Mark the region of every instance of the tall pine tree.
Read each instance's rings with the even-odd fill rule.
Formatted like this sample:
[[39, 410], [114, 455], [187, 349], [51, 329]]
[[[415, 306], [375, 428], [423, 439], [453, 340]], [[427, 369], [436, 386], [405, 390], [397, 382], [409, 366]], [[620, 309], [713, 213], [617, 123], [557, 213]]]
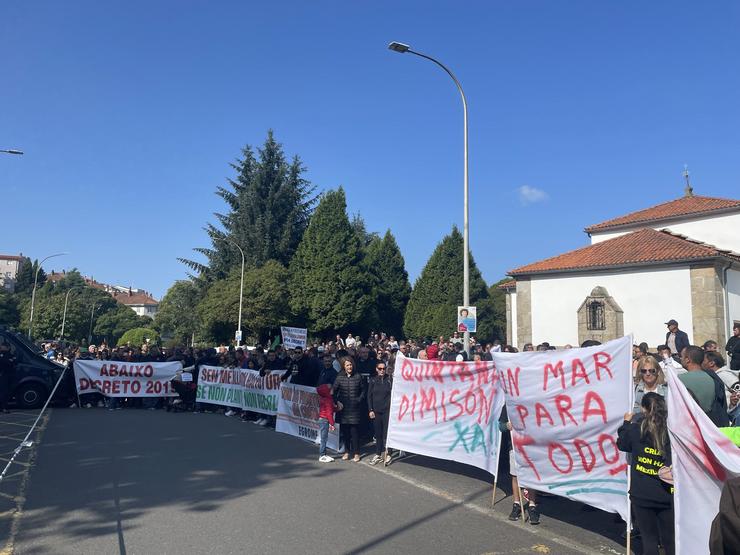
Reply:
[[[463, 237], [457, 228], [453, 227], [452, 233], [444, 238], [438, 245], [422, 271], [413, 288], [405, 313], [404, 330], [407, 337], [435, 337], [441, 335], [447, 336], [456, 330], [456, 318], [457, 306], [462, 305], [463, 295]], [[488, 297], [487, 286], [470, 255], [470, 303], [474, 306], [480, 301], [485, 301]], [[478, 319], [484, 315], [479, 313]]]
[[360, 241], [347, 216], [345, 191], [341, 187], [336, 191], [329, 191], [322, 198], [314, 214], [292, 261], [290, 267], [291, 274], [290, 285], [291, 309], [303, 318], [312, 333], [320, 334], [366, 331], [367, 323], [366, 316], [373, 301], [372, 290], [372, 280], [365, 270]]
[[397, 337], [402, 334], [404, 315], [411, 292], [411, 288], [403, 257], [396, 241], [390, 230], [387, 230], [382, 240], [376, 237], [371, 240], [366, 249], [366, 257], [365, 264], [374, 279], [375, 301], [373, 308], [373, 316], [376, 321], [373, 327]]
[[236, 171], [236, 178], [228, 180], [228, 187], [218, 187], [216, 194], [226, 202], [229, 212], [216, 214], [220, 227], [209, 222], [205, 229], [212, 243], [210, 247], [193, 249], [206, 257], [206, 264], [186, 259], [178, 259], [209, 280], [224, 278], [235, 267], [241, 265], [241, 255], [231, 240], [243, 248], [247, 267], [260, 267], [269, 260], [276, 260], [286, 266], [295, 252], [306, 228], [316, 199], [314, 188], [303, 176], [305, 168], [297, 156], [287, 161], [281, 144], [276, 141], [271, 129], [263, 146], [255, 153], [249, 145], [242, 150], [242, 158], [230, 166]]

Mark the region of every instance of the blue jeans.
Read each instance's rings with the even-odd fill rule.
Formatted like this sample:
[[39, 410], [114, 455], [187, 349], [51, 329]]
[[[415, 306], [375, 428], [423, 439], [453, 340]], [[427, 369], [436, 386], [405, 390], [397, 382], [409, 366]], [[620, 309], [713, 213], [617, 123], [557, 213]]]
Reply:
[[328, 439], [329, 429], [329, 423], [328, 419], [324, 418], [319, 418], [318, 422], [319, 426], [320, 438], [320, 456], [326, 455], [326, 447]]

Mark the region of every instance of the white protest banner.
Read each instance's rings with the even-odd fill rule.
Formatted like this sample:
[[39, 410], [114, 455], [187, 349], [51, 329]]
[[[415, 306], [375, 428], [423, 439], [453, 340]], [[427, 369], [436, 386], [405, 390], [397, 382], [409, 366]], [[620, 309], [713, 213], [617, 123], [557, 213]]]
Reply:
[[718, 512], [721, 492], [726, 481], [740, 476], [740, 451], [714, 424], [693, 399], [673, 369], [669, 367], [665, 370], [668, 386], [667, 404], [668, 416], [667, 420], [672, 454], [672, 472], [674, 481], [675, 539], [675, 552], [680, 555], [698, 555], [710, 553], [709, 545], [710, 527]]
[[281, 327], [281, 330], [283, 346], [287, 349], [292, 349], [298, 347], [305, 349], [307, 342], [307, 329], [291, 327]]
[[[285, 382], [281, 385], [276, 424], [276, 431], [295, 436], [314, 443], [319, 444], [320, 440], [318, 420], [319, 416], [319, 396], [314, 387], [296, 385]], [[339, 443], [339, 428], [337, 424], [336, 430], [329, 433], [327, 447], [337, 452]]]
[[274, 372], [261, 378], [259, 371], [234, 368], [227, 368], [201, 365], [198, 370], [198, 384], [195, 401], [238, 408], [255, 412], [271, 415], [277, 414], [277, 406], [282, 373]]
[[506, 396], [507, 415], [512, 427], [511, 432], [519, 483], [533, 489], [562, 496], [611, 512], [618, 512], [626, 521], [628, 510], [627, 464], [625, 454], [619, 451], [616, 444], [617, 432], [625, 413], [632, 411], [632, 342], [629, 336], [596, 346], [557, 351], [514, 353], [492, 353]]
[[177, 395], [171, 388], [170, 380], [175, 376], [176, 372], [182, 369], [182, 363], [178, 361], [172, 362], [121, 362], [98, 360], [75, 360], [74, 365], [74, 372], [77, 390], [80, 395], [90, 393], [100, 393], [107, 397], [164, 397]]
[[492, 362], [452, 362], [437, 360], [419, 360], [407, 358], [398, 352], [395, 366], [387, 442], [387, 446], [414, 453], [469, 464], [495, 474], [500, 444], [500, 433], [498, 429], [498, 419], [504, 403], [504, 393]]

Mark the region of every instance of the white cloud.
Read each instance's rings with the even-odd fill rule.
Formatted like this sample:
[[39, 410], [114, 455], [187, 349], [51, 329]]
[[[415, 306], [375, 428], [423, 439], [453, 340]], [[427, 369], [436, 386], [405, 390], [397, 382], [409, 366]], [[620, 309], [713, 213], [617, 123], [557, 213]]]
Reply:
[[526, 185], [524, 185], [518, 188], [518, 192], [520, 201], [523, 205], [526, 205], [544, 201], [548, 199], [548, 194], [544, 191], [540, 189]]

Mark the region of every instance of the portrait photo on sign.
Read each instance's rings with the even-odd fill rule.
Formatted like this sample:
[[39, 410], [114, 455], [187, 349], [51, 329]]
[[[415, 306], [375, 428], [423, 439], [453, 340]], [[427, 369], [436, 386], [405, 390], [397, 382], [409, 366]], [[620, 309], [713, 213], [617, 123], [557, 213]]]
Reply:
[[457, 332], [476, 332], [477, 321], [476, 310], [476, 306], [457, 306]]

